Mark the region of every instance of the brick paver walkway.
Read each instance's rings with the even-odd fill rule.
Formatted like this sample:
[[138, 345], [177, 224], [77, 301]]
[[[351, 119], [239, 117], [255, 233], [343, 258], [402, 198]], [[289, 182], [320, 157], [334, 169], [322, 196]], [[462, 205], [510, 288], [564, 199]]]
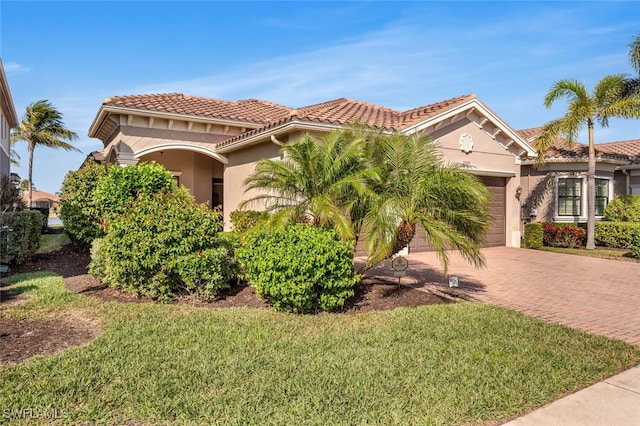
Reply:
[[[417, 253], [406, 256], [409, 261], [407, 276], [401, 279], [403, 284], [449, 293], [466, 299], [479, 301], [518, 310], [532, 316], [590, 332], [623, 340], [640, 346], [640, 263], [617, 261], [515, 248], [497, 247], [483, 249], [487, 262], [487, 267], [479, 270], [472, 267], [456, 254], [452, 254], [448, 275], [458, 275], [460, 286], [456, 289], [449, 289], [447, 278], [442, 276], [442, 268], [434, 253]], [[386, 264], [368, 273], [388, 277], [393, 276], [390, 265]]]

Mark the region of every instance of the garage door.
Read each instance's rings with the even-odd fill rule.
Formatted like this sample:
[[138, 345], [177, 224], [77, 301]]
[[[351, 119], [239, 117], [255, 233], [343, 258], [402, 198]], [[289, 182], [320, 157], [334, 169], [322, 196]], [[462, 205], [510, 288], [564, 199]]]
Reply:
[[[496, 177], [479, 177], [482, 183], [486, 185], [490, 193], [489, 211], [492, 217], [489, 230], [483, 246], [485, 247], [498, 246], [504, 246], [506, 241], [505, 236], [505, 200], [506, 178]], [[430, 250], [427, 240], [422, 235], [419, 228], [416, 235], [409, 245], [410, 252], [426, 251]]]
[[486, 185], [489, 190], [490, 194], [489, 211], [492, 217], [489, 231], [484, 244], [485, 247], [498, 246], [504, 246], [506, 242], [505, 235], [505, 214], [506, 178], [498, 177], [479, 177], [482, 182]]

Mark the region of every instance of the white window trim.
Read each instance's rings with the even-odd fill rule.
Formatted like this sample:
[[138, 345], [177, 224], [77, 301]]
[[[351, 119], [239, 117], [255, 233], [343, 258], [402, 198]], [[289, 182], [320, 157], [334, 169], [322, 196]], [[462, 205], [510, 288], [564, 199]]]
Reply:
[[[554, 216], [553, 218], [555, 222], [587, 222], [587, 173], [577, 173], [575, 174], [564, 174], [556, 177], [554, 188]], [[582, 180], [581, 189], [581, 216], [559, 216], [558, 211], [559, 204], [558, 197], [558, 184], [560, 179], [565, 179], [568, 178], [578, 178]], [[596, 175], [594, 179], [603, 179], [608, 181], [608, 203], [613, 199], [613, 178], [609, 176]], [[603, 215], [596, 215], [596, 219], [602, 219]]]

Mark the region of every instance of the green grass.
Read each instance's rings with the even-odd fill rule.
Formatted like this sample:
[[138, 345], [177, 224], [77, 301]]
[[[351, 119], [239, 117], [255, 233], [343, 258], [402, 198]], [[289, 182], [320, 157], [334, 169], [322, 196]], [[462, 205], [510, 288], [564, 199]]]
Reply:
[[55, 234], [42, 234], [40, 241], [40, 246], [36, 253], [46, 253], [58, 250], [63, 246], [71, 242], [69, 238], [65, 233], [57, 233]]
[[[616, 341], [533, 319], [517, 312], [481, 304], [463, 303], [351, 315], [329, 314], [302, 316], [248, 308], [212, 309], [173, 305], [101, 303], [82, 297], [88, 307], [82, 308], [76, 300], [50, 301], [55, 307], [73, 307], [104, 321], [104, 334], [89, 345], [69, 349], [59, 355], [34, 357], [22, 365], [0, 367], [0, 407], [7, 410], [29, 408], [62, 412], [69, 415], [57, 423], [146, 424], [464, 424], [501, 421], [543, 405], [640, 362], [640, 348]], [[42, 276], [16, 280], [43, 303], [29, 307], [35, 316], [49, 309], [44, 291], [62, 294], [61, 283], [44, 285]]]
[[[65, 289], [63, 278], [55, 274], [48, 272], [33, 272], [35, 273], [21, 274], [10, 277], [8, 281], [14, 291], [19, 294], [24, 294], [30, 296], [27, 302], [14, 308], [8, 309], [3, 311], [5, 316], [21, 319], [30, 318], [41, 318], [54, 317], [59, 314], [74, 308], [79, 307], [87, 306], [88, 299]], [[96, 300], [91, 300], [91, 304], [95, 305]]]
[[571, 254], [608, 259], [632, 262], [640, 262], [640, 260], [632, 257], [631, 250], [604, 248], [598, 248], [591, 250], [587, 250], [583, 248], [574, 248], [552, 247], [544, 246], [537, 249], [540, 250], [558, 253]]

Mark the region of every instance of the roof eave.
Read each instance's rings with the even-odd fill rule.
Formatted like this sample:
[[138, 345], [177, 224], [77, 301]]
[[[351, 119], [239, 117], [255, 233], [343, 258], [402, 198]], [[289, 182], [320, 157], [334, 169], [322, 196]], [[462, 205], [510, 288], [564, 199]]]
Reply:
[[[547, 158], [543, 165], [549, 163], [555, 164], [562, 163], [588, 163], [588, 157], [555, 157], [551, 158]], [[628, 161], [623, 159], [607, 158], [603, 158], [599, 157], [601, 158], [596, 158], [596, 163], [605, 164], [617, 164], [621, 166], [627, 165]], [[536, 165], [536, 160], [531, 158], [523, 159], [521, 165]]]
[[2, 102], [7, 106], [8, 111], [7, 121], [10, 128], [18, 127], [19, 121], [8, 83], [2, 62], [0, 59], [0, 78], [2, 98]]
[[89, 129], [89, 137], [96, 137], [97, 134], [105, 119], [111, 114], [138, 115], [149, 117], [208, 123], [214, 123], [224, 125], [232, 125], [238, 127], [246, 127], [253, 128], [260, 127], [261, 123], [243, 120], [236, 120], [187, 114], [165, 112], [134, 108], [113, 106], [102, 104]]
[[423, 121], [415, 124], [406, 128], [402, 129], [402, 133], [410, 134], [427, 128], [467, 110], [471, 108], [474, 108], [493, 121], [501, 131], [505, 133], [523, 150], [527, 157], [532, 156], [536, 156], [537, 152], [513, 129], [503, 121], [485, 105], [478, 98], [474, 97], [463, 103], [455, 106]]
[[302, 120], [295, 117], [281, 124], [241, 139], [220, 147], [215, 150], [218, 153], [226, 153], [267, 140], [273, 135], [285, 133], [289, 133], [295, 130], [318, 131], [330, 131], [345, 127], [346, 125], [337, 123], [317, 122]]

